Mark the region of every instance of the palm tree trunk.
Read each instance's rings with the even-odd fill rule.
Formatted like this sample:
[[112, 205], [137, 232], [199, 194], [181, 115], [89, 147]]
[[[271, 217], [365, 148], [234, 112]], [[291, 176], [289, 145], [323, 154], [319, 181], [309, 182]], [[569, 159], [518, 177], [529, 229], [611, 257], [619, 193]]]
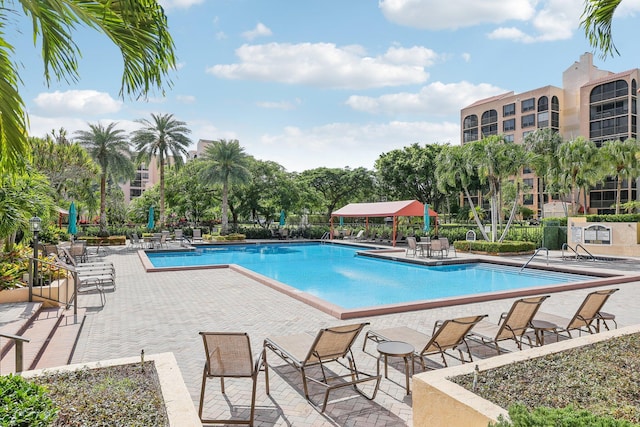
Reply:
[[160, 159], [160, 208], [159, 221], [160, 229], [163, 229], [165, 224], [165, 187], [164, 164], [164, 159], [161, 154]]
[[485, 241], [489, 241], [489, 239], [479, 218], [473, 202], [469, 193], [468, 189], [464, 186], [464, 191], [468, 201], [475, 220], [478, 227]]
[[99, 225], [101, 237], [106, 236], [107, 232], [107, 228], [106, 205], [106, 176], [104, 173], [101, 175], [100, 186], [100, 216]]
[[621, 197], [622, 185], [622, 181], [620, 175], [616, 175], [616, 204], [615, 213], [616, 215], [620, 214]]
[[223, 183], [222, 202], [222, 208], [221, 229], [221, 235], [226, 235], [228, 232], [228, 179], [225, 179]]

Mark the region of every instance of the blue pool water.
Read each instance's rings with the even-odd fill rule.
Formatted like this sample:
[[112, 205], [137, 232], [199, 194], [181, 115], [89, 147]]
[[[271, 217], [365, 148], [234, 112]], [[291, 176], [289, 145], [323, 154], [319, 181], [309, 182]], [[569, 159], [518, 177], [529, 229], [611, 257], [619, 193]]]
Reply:
[[414, 301], [436, 299], [530, 287], [589, 280], [593, 277], [527, 269], [520, 274], [519, 268], [492, 264], [464, 264], [444, 266], [424, 266], [357, 255], [363, 248], [341, 245], [304, 243], [300, 244], [278, 244], [238, 245], [199, 249], [194, 252], [151, 252], [146, 254], [154, 267], [198, 266], [220, 264], [236, 264], [323, 299], [346, 309], [351, 309]]

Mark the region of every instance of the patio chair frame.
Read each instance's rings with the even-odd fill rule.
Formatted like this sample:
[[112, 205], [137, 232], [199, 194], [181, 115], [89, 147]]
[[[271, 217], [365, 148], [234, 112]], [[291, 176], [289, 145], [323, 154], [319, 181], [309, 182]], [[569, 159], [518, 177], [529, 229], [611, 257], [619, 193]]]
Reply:
[[[412, 358], [415, 372], [415, 359], [419, 359], [423, 370], [427, 369], [425, 362], [427, 355], [440, 354], [445, 367], [449, 367], [445, 356], [451, 357], [463, 363], [472, 362], [473, 358], [469, 347], [466, 338], [475, 325], [489, 315], [477, 315], [445, 320], [439, 320], [435, 322], [431, 336], [422, 333], [414, 329], [406, 327], [391, 328], [380, 330], [371, 330], [366, 333], [362, 351], [366, 351], [366, 344], [368, 340], [378, 343], [390, 341], [406, 341], [413, 345], [415, 349]], [[464, 358], [463, 348], [467, 350], [468, 360]], [[456, 330], [454, 336], [449, 335], [452, 329]], [[458, 354], [448, 352], [448, 350], [457, 350]]]
[[[522, 350], [522, 340], [526, 337], [530, 348], [534, 346], [527, 331], [531, 329], [531, 323], [543, 302], [550, 296], [548, 295], [523, 298], [514, 301], [509, 311], [501, 314], [498, 326], [488, 322], [480, 322], [496, 329], [496, 332], [490, 336], [475, 330], [470, 331], [469, 337], [486, 345], [493, 344], [500, 355], [502, 351], [499, 345], [499, 342], [510, 339], [514, 340], [519, 350]], [[518, 318], [518, 311], [531, 306], [531, 311], [526, 313], [525, 319]], [[512, 317], [516, 317], [516, 321], [517, 325], [511, 325]]]
[[[203, 371], [198, 413], [203, 424], [246, 424], [253, 427], [257, 384], [257, 379], [262, 363], [260, 354], [254, 364], [248, 333], [238, 332], [199, 332], [203, 339], [206, 359]], [[250, 378], [253, 384], [249, 419], [203, 419], [202, 415], [206, 385], [206, 381], [210, 378], [220, 378], [221, 393], [225, 395], [225, 378]], [[226, 355], [230, 366], [225, 366], [225, 361], [220, 355], [226, 351], [221, 346], [215, 345], [218, 340], [220, 344], [233, 342], [236, 347]], [[240, 367], [238, 364], [240, 356], [244, 357], [245, 362]], [[230, 372], [224, 372], [227, 368]], [[215, 362], [211, 359], [216, 358]]]
[[[289, 350], [278, 344], [278, 337], [265, 339], [262, 358], [264, 363], [267, 395], [269, 392], [269, 377], [267, 357], [267, 350], [271, 350], [288, 364], [300, 372], [302, 377], [304, 395], [308, 402], [316, 408], [320, 407], [309, 397], [308, 380], [325, 388], [324, 399], [321, 407], [321, 412], [325, 411], [331, 391], [348, 386], [353, 386], [356, 391], [369, 400], [375, 399], [379, 386], [381, 375], [373, 375], [358, 370], [352, 351], [353, 344], [360, 333], [369, 323], [362, 323], [321, 329], [315, 337], [305, 334], [296, 335], [289, 337], [279, 337], [286, 338], [304, 340], [304, 344], [309, 343], [308, 350], [305, 357], [301, 359], [297, 357]], [[348, 370], [347, 374], [327, 375], [325, 369], [327, 364], [333, 362]], [[356, 385], [369, 381], [375, 381], [375, 387], [373, 393], [369, 396]], [[322, 373], [322, 379], [313, 378], [307, 374], [307, 367], [319, 366]], [[345, 339], [340, 345], [332, 346], [331, 340], [337, 337]], [[331, 381], [345, 380], [350, 377], [350, 381], [339, 382], [331, 385]], [[348, 365], [342, 360], [347, 359]]]

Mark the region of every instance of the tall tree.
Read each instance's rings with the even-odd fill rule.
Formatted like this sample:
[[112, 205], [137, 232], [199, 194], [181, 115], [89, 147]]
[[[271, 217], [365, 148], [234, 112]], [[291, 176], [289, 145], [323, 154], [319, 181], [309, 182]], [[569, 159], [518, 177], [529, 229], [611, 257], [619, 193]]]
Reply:
[[248, 162], [247, 155], [244, 150], [240, 145], [238, 140], [229, 140], [222, 139], [213, 142], [206, 148], [203, 157], [207, 163], [203, 170], [203, 178], [222, 185], [222, 205], [221, 234], [226, 235], [228, 230], [229, 189], [230, 185], [244, 183], [248, 181], [250, 175], [248, 167]]
[[297, 177], [301, 183], [312, 188], [319, 194], [325, 208], [327, 217], [329, 217], [336, 208], [351, 202], [356, 202], [369, 201], [375, 190], [375, 180], [372, 172], [362, 167], [354, 169], [346, 168], [343, 169], [323, 167], [304, 171]]
[[559, 181], [558, 183], [564, 190], [570, 194], [571, 202], [571, 214], [577, 214], [576, 202], [579, 197], [581, 188], [585, 187], [590, 183], [595, 182], [598, 176], [596, 160], [597, 149], [595, 143], [587, 140], [583, 137], [578, 137], [572, 140], [564, 142], [559, 146], [557, 151], [558, 165], [559, 170], [553, 172]]
[[581, 19], [580, 26], [584, 29], [587, 39], [591, 46], [601, 51], [601, 57], [612, 56], [619, 53], [613, 41], [612, 30], [612, 24], [614, 13], [622, 0], [585, 0], [585, 7]]
[[386, 194], [401, 200], [414, 199], [433, 205], [437, 211], [442, 200], [444, 195], [437, 190], [437, 182], [435, 173], [436, 167], [436, 159], [442, 148], [441, 144], [429, 144], [422, 147], [417, 143], [402, 149], [397, 149], [380, 155], [375, 164], [380, 183]]
[[101, 236], [108, 236], [106, 209], [106, 185], [108, 177], [112, 177], [117, 181], [123, 178], [130, 178], [134, 173], [134, 167], [132, 161], [127, 137], [123, 130], [114, 128], [118, 125], [114, 122], [105, 127], [101, 124], [89, 124], [90, 131], [77, 131], [75, 134], [79, 143], [86, 148], [89, 154], [100, 167], [100, 218], [99, 223]]
[[[525, 164], [524, 148], [520, 145], [505, 143], [504, 137], [493, 135], [479, 141], [475, 141], [465, 145], [466, 150], [465, 155], [467, 165], [474, 170], [481, 183], [487, 184], [489, 188], [489, 195], [491, 207], [491, 241], [496, 241], [500, 214], [501, 210], [499, 201], [502, 182], [511, 176], [516, 175]], [[520, 195], [515, 195], [517, 201]]]
[[175, 69], [174, 43], [168, 31], [168, 23], [162, 7], [155, 0], [99, 1], [62, 0], [55, 2], [18, 0], [18, 2], [3, 2], [0, 11], [0, 90], [3, 101], [0, 105], [0, 177], [23, 169], [30, 153], [26, 130], [28, 121], [23, 100], [17, 87], [22, 84], [18, 69], [20, 62], [14, 58], [16, 49], [5, 39], [4, 34], [12, 31], [6, 29], [7, 24], [20, 21], [12, 18], [13, 14], [22, 13], [31, 20], [34, 44], [40, 46], [44, 65], [44, 79], [48, 85], [53, 79], [74, 82], [79, 80], [78, 63], [79, 47], [73, 40], [73, 30], [83, 25], [106, 35], [120, 50], [123, 60], [123, 74], [121, 83], [120, 96], [125, 94], [137, 97], [144, 96], [153, 89], [162, 89], [169, 71]]
[[178, 169], [184, 164], [184, 158], [188, 153], [187, 149], [192, 142], [187, 135], [192, 132], [186, 127], [186, 123], [174, 119], [172, 114], [151, 115], [153, 120], [141, 119], [136, 121], [142, 124], [144, 128], [134, 131], [131, 142], [135, 145], [138, 162], [143, 162], [148, 165], [155, 157], [160, 173], [160, 200], [159, 227], [163, 227], [165, 223], [165, 164], [170, 163]]
[[529, 163], [541, 182], [538, 187], [539, 205], [543, 217], [544, 215], [544, 194], [547, 189], [548, 176], [551, 170], [558, 170], [558, 158], [556, 154], [558, 147], [562, 142], [562, 138], [559, 133], [548, 127], [543, 129], [539, 129], [534, 132], [527, 135], [524, 140], [525, 149], [529, 152]]
[[615, 213], [620, 214], [622, 185], [623, 180], [627, 181], [628, 188], [631, 189], [632, 179], [638, 175], [639, 163], [636, 156], [640, 151], [640, 146], [636, 140], [630, 138], [623, 141], [618, 140], [605, 142], [599, 151], [599, 157], [601, 158], [602, 172], [609, 176], [615, 176], [616, 180], [616, 194]]

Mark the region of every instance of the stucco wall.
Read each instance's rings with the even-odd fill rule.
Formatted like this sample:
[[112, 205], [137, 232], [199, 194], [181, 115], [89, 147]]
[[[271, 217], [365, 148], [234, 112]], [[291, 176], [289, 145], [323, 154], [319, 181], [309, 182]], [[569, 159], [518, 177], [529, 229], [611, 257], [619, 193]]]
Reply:
[[[567, 224], [567, 242], [570, 247], [575, 249], [578, 243], [593, 255], [616, 256], [640, 256], [639, 231], [638, 223], [622, 223], [600, 222], [587, 222], [585, 217], [569, 217]], [[586, 227], [597, 225], [611, 229], [611, 244], [593, 244], [584, 242], [584, 234]], [[586, 256], [585, 252], [578, 249], [578, 253]]]

